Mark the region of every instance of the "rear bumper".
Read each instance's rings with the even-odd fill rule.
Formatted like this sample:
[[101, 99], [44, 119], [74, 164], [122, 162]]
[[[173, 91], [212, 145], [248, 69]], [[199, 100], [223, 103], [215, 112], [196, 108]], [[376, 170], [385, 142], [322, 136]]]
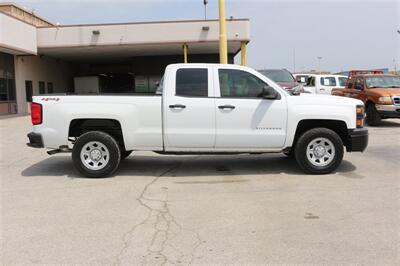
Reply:
[[28, 141], [27, 146], [35, 148], [44, 148], [43, 139], [42, 140], [42, 135], [37, 133], [32, 132], [27, 135], [29, 142]]
[[368, 145], [368, 140], [369, 136], [368, 129], [366, 128], [359, 128], [355, 129], [350, 129], [348, 132], [350, 137], [349, 142], [347, 149], [348, 152], [363, 152], [366, 148]]

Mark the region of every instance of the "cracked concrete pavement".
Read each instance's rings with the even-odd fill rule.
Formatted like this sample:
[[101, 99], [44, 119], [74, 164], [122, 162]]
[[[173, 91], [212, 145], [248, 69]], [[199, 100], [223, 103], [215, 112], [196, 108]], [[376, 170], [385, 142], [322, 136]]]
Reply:
[[149, 152], [137, 152], [123, 161], [114, 178], [90, 179], [80, 177], [74, 169], [69, 154], [48, 156], [43, 149], [29, 149], [25, 144], [30, 127], [29, 117], [17, 117], [0, 120], [1, 140], [1, 265], [62, 264], [146, 265], [273, 264], [339, 264], [400, 265], [399, 162], [400, 155], [400, 120], [386, 120], [381, 128], [370, 128], [370, 145], [365, 153], [346, 154], [342, 164], [336, 173], [323, 176], [305, 176], [293, 161], [282, 155], [184, 156], [162, 156]]

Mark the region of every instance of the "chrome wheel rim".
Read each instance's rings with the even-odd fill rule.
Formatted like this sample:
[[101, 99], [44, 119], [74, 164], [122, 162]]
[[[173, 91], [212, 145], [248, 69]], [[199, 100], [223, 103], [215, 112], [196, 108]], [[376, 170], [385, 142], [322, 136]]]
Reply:
[[100, 170], [104, 168], [108, 163], [110, 159], [109, 151], [107, 147], [102, 143], [97, 141], [91, 141], [84, 145], [82, 149], [81, 150], [80, 157], [83, 164], [86, 168], [93, 170]]
[[317, 138], [312, 140], [307, 146], [307, 152], [306, 150], [308, 161], [313, 165], [319, 167], [323, 167], [328, 165], [334, 160], [335, 154], [335, 148], [333, 144], [329, 139], [320, 137], [322, 138]]

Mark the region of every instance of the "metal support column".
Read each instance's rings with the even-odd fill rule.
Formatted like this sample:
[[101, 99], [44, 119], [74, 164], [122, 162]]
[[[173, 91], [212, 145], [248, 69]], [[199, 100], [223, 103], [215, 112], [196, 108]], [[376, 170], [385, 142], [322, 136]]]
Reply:
[[227, 64], [228, 62], [227, 49], [227, 42], [226, 27], [225, 8], [225, 0], [219, 0], [219, 28], [220, 32], [219, 41], [220, 63], [223, 64]]

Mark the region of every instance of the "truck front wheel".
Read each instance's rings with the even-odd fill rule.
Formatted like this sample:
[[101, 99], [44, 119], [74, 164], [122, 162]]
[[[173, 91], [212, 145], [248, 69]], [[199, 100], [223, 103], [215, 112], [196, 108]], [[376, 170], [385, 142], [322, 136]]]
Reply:
[[315, 174], [327, 174], [332, 172], [339, 166], [342, 161], [344, 152], [343, 143], [341, 139], [336, 132], [326, 128], [314, 128], [303, 133], [297, 141], [295, 151], [295, 157], [298, 164], [306, 173]]
[[366, 120], [368, 125], [373, 126], [379, 126], [379, 125], [381, 122], [381, 118], [374, 104], [371, 103], [367, 105], [366, 112]]
[[119, 146], [113, 137], [106, 133], [98, 131], [91, 131], [80, 136], [75, 143], [72, 152], [72, 159], [77, 170], [85, 176], [93, 178], [105, 177], [110, 175], [117, 169], [121, 159], [121, 154]]

